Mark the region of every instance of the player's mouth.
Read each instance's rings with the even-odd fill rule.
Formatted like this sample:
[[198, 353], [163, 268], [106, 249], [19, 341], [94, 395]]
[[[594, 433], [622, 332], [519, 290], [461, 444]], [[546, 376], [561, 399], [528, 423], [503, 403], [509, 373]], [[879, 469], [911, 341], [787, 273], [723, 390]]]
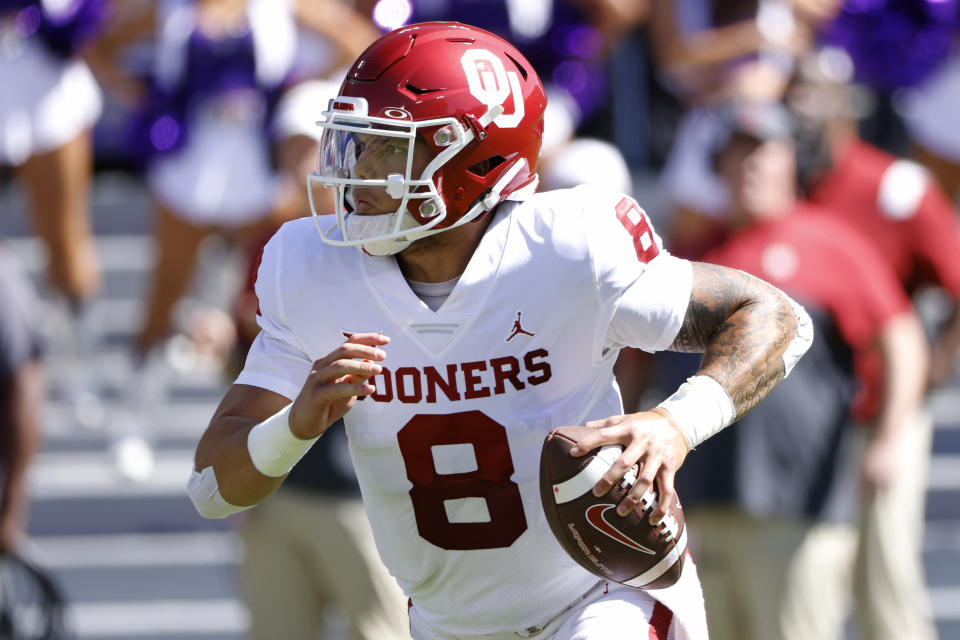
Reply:
[[368, 200], [361, 198], [355, 198], [354, 205], [354, 209], [357, 214], [368, 215], [382, 213], [373, 203]]

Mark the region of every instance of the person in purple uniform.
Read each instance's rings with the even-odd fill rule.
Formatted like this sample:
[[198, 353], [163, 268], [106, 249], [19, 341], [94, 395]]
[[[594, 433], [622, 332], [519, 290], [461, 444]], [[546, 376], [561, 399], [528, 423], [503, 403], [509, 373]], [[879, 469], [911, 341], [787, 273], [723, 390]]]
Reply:
[[147, 110], [138, 127], [139, 152], [145, 157], [147, 181], [155, 204], [154, 238], [156, 255], [146, 313], [136, 341], [136, 348], [142, 356], [167, 336], [175, 306], [190, 285], [202, 242], [214, 231], [223, 230], [237, 235], [256, 229], [278, 204], [275, 172], [271, 167], [267, 126], [272, 107], [293, 60], [296, 26], [286, 4], [259, 0], [198, 0], [194, 2], [171, 0], [157, 5], [157, 54]]

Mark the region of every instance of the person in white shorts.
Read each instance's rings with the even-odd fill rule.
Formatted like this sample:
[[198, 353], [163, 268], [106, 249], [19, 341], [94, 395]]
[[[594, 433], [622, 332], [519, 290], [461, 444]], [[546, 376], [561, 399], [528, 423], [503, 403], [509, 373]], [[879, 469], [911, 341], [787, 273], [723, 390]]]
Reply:
[[0, 165], [13, 166], [28, 199], [34, 228], [47, 247], [50, 282], [75, 310], [93, 297], [100, 288], [100, 270], [93, 239], [89, 202], [93, 163], [92, 129], [102, 110], [102, 96], [94, 77], [80, 56], [80, 50], [102, 19], [95, 2], [83, 0], [68, 3], [35, 1], [0, 3], [0, 77], [4, 86], [0, 93]]
[[[739, 272], [677, 259], [664, 250], [645, 213], [631, 197], [593, 186], [535, 194], [545, 95], [535, 71], [514, 46], [474, 26], [442, 22], [413, 24], [385, 35], [359, 56], [320, 124], [324, 129], [317, 171], [309, 179], [334, 191], [336, 213], [286, 223], [264, 248], [257, 279], [260, 331], [241, 371], [199, 442], [187, 493], [205, 517], [225, 517], [266, 499], [322, 433], [342, 416], [365, 507], [380, 556], [411, 602], [411, 634], [418, 640], [529, 637], [586, 640], [620, 637], [707, 638], [703, 602], [693, 561], [672, 588], [645, 591], [607, 583], [577, 566], [552, 536], [539, 503], [539, 455], [544, 436], [557, 426], [580, 423], [596, 429], [578, 444], [576, 456], [603, 444], [622, 444], [624, 452], [593, 488], [602, 495], [639, 463], [639, 477], [619, 508], [626, 514], [656, 481], [660, 500], [650, 519], [658, 523], [675, 494], [672, 481], [689, 450], [749, 410], [791, 369], [813, 339], [806, 313], [776, 288]], [[623, 346], [705, 352], [703, 367], [670, 398], [650, 411], [624, 415], [612, 368]]]

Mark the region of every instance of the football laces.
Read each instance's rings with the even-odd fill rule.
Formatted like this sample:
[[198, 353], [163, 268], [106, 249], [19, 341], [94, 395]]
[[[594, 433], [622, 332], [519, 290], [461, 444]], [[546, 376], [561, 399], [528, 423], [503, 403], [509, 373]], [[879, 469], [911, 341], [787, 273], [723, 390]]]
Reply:
[[[657, 498], [652, 486], [643, 494], [640, 501], [643, 513], [657, 504]], [[626, 472], [621, 481], [620, 486], [628, 488], [632, 487], [635, 483], [637, 479], [638, 468], [634, 466]]]
[[621, 487], [632, 487], [637, 479], [637, 467], [635, 466], [629, 469], [625, 474], [621, 480]]
[[[661, 527], [660, 535], [665, 537], [666, 542], [670, 542], [677, 538], [679, 534], [679, 526], [675, 517], [668, 513], [661, 521], [659, 526]], [[651, 488], [645, 492], [641, 498], [641, 504], [643, 513], [656, 508], [658, 502], [656, 492]], [[637, 479], [637, 467], [635, 466], [628, 470], [621, 480], [621, 484], [631, 488]]]
[[674, 516], [667, 514], [661, 522], [662, 527], [663, 527], [661, 535], [664, 535], [667, 542], [673, 541], [679, 535], [679, 526]]
[[645, 512], [650, 509], [655, 507], [657, 503], [657, 497], [655, 493], [652, 488], [647, 490], [641, 498], [641, 503], [643, 507], [643, 511]]
[[[672, 542], [679, 534], [679, 526], [675, 517], [668, 513], [661, 521], [658, 526], [660, 527], [660, 535], [665, 537], [666, 542]], [[656, 494], [651, 487], [642, 497], [641, 501], [644, 513], [656, 508], [658, 502]]]

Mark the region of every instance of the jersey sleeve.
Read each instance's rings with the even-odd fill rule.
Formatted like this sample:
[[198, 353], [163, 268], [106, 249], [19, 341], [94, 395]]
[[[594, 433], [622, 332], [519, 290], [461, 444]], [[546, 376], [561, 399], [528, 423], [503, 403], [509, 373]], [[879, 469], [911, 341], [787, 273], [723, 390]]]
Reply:
[[650, 352], [665, 350], [670, 347], [680, 330], [688, 307], [692, 288], [692, 264], [688, 261], [663, 252], [650, 263], [649, 267], [623, 294], [618, 301], [606, 337], [606, 346], [631, 346]]
[[647, 215], [634, 199], [621, 194], [600, 192], [585, 205], [591, 209], [587, 213], [590, 230], [589, 249], [593, 261], [600, 300], [609, 318], [603, 338], [603, 348], [630, 346], [653, 352], [669, 347], [679, 330], [688, 305], [692, 281], [692, 269], [689, 262], [671, 255], [665, 250]]
[[286, 322], [282, 289], [283, 230], [271, 238], [264, 248], [256, 278], [255, 289], [259, 305], [257, 316], [257, 322], [261, 329], [248, 352], [245, 364], [235, 383], [255, 386], [272, 391], [290, 399], [295, 399], [312, 367], [312, 361], [299, 345], [295, 336]]

